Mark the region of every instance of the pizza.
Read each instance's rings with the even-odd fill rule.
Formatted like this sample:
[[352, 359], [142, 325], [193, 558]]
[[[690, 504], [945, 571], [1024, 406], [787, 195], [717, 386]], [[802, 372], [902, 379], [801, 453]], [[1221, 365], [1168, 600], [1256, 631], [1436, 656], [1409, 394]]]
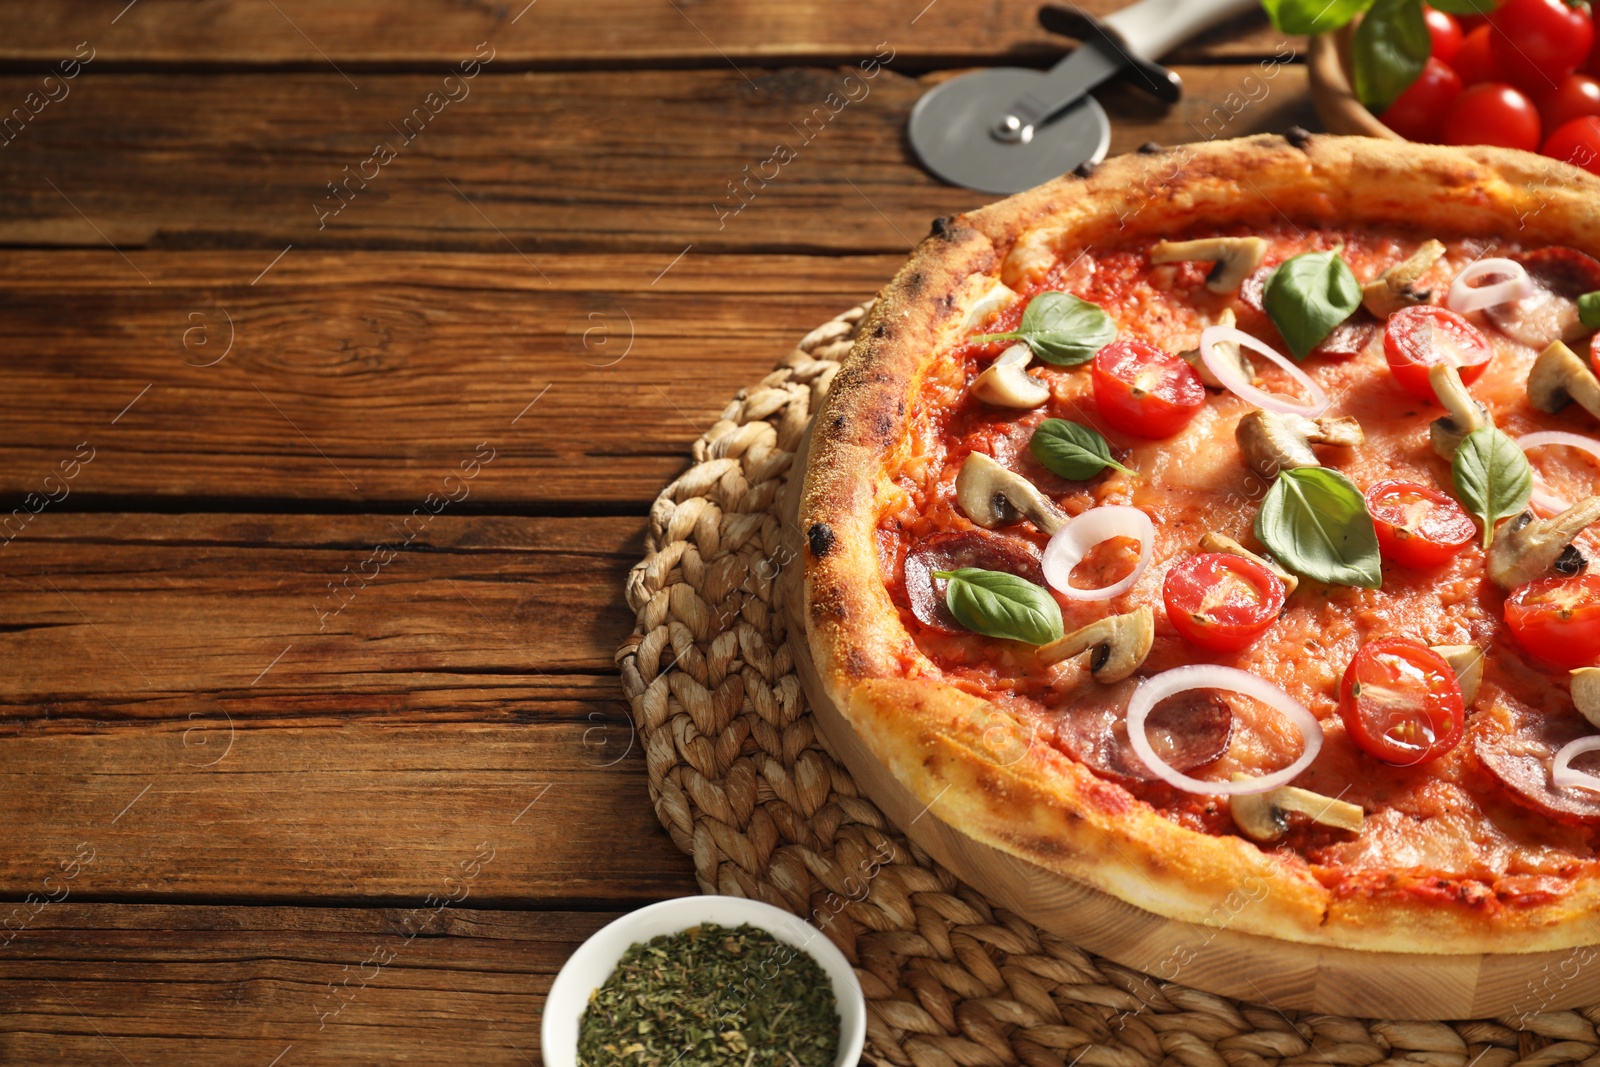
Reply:
[[1600, 667], [1600, 576], [1587, 570], [1600, 545], [1600, 391], [1591, 351], [1600, 303], [1600, 179], [1536, 155], [1311, 135], [1140, 149], [966, 215], [939, 220], [871, 310], [814, 423], [799, 511], [805, 562], [804, 623], [820, 686], [871, 755], [937, 817], [972, 838], [1162, 916], [1204, 923], [1241, 884], [1260, 887], [1231, 928], [1319, 946], [1424, 953], [1533, 952], [1600, 942]]

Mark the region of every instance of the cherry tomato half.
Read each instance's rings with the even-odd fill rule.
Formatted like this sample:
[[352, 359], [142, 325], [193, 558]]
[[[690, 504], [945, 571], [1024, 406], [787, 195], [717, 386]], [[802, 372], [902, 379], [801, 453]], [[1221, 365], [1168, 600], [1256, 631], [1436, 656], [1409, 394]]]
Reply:
[[1491, 82], [1467, 88], [1454, 101], [1445, 114], [1441, 128], [1441, 142], [1450, 145], [1491, 145], [1532, 151], [1538, 149], [1542, 128], [1537, 110], [1529, 97], [1510, 85]]
[[1493, 358], [1493, 351], [1486, 337], [1462, 316], [1446, 308], [1429, 305], [1406, 307], [1390, 315], [1384, 331], [1384, 353], [1395, 380], [1405, 391], [1420, 399], [1437, 401], [1428, 374], [1430, 366], [1448, 359], [1455, 362], [1463, 383], [1469, 384], [1482, 374]]
[[1201, 647], [1217, 651], [1236, 651], [1250, 644], [1275, 622], [1284, 605], [1286, 593], [1284, 582], [1257, 561], [1229, 553], [1204, 553], [1182, 561], [1169, 570], [1162, 590], [1169, 620], [1182, 637]]
[[1504, 81], [1504, 77], [1493, 57], [1491, 40], [1492, 28], [1487, 25], [1481, 25], [1466, 32], [1452, 64], [1466, 86], [1492, 82]]
[[1600, 377], [1600, 333], [1598, 333], [1591, 338], [1590, 346], [1591, 366]]
[[1587, 59], [1594, 39], [1593, 25], [1586, 4], [1581, 8], [1570, 6], [1563, 0], [1506, 0], [1491, 16], [1491, 45], [1495, 60], [1509, 81], [1525, 91], [1540, 95], [1549, 91]]
[[1600, 657], [1600, 575], [1584, 574], [1570, 578], [1555, 577], [1536, 580], [1516, 589], [1505, 603], [1505, 620], [1520, 644], [1535, 658], [1549, 665], [1567, 669], [1594, 664]]
[[1578, 117], [1564, 124], [1552, 132], [1541, 148], [1542, 154], [1576, 165], [1593, 173], [1600, 174], [1600, 117], [1592, 116]]
[[1431, 41], [1431, 56], [1446, 64], [1452, 63], [1461, 45], [1463, 37], [1462, 27], [1454, 16], [1423, 4], [1423, 13]]
[[1093, 362], [1092, 381], [1097, 405], [1106, 423], [1119, 432], [1149, 438], [1166, 438], [1182, 430], [1204, 404], [1206, 394], [1197, 372], [1184, 360], [1141, 341], [1117, 341], [1100, 349]]
[[1397, 766], [1414, 766], [1439, 758], [1460, 743], [1464, 732], [1465, 703], [1455, 673], [1444, 659], [1425, 645], [1409, 639], [1389, 638], [1368, 642], [1360, 648], [1345, 671], [1340, 690], [1340, 714], [1352, 739], [1364, 751], [1378, 760]]
[[1540, 99], [1538, 104], [1543, 128], [1548, 134], [1573, 119], [1588, 115], [1600, 115], [1600, 81], [1588, 75], [1574, 73], [1561, 80], [1556, 89]]
[[1365, 499], [1376, 528], [1381, 556], [1403, 566], [1420, 569], [1434, 568], [1446, 563], [1476, 538], [1477, 528], [1474, 522], [1453, 498], [1437, 490], [1415, 483], [1391, 480], [1377, 482], [1366, 490]]
[[1443, 118], [1450, 105], [1463, 92], [1463, 83], [1458, 74], [1438, 58], [1430, 56], [1419, 75], [1380, 116], [1383, 123], [1407, 140], [1432, 142], [1438, 140]]

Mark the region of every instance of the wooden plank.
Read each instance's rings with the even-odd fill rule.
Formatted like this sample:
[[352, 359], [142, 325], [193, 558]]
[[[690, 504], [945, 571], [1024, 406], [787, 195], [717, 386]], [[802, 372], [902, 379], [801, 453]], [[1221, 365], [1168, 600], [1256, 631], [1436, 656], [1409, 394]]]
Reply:
[[[420, 516], [41, 514], [0, 555], [4, 600], [0, 613], [0, 660], [8, 664], [0, 690], [8, 724], [27, 719], [41, 706], [54, 715], [95, 719], [133, 717], [184, 718], [166, 706], [146, 707], [148, 698], [203, 694], [221, 701], [244, 698], [243, 718], [258, 718], [261, 693], [317, 693], [335, 722], [379, 692], [504, 687], [501, 700], [516, 701], [535, 688], [544, 700], [594, 700], [593, 690], [572, 691], [564, 675], [611, 673], [615, 650], [634, 622], [621, 597], [627, 572], [642, 555], [644, 518], [544, 519], [468, 517], [425, 512]], [[430, 722], [437, 708], [423, 700], [414, 714], [385, 700], [377, 712]]]
[[643, 519], [507, 519], [437, 516], [318, 632], [329, 580], [395, 536], [384, 516], [61, 515], [40, 514], [36, 532], [12, 542], [0, 558], [5, 595], [0, 613], [0, 809], [6, 812], [6, 847], [0, 851], [0, 894], [16, 901], [81, 853], [94, 855], [73, 891], [88, 899], [397, 900], [424, 897], [482, 846], [495, 854], [471, 883], [474, 903], [515, 904], [637, 901], [691, 891], [690, 864], [658, 826], [646, 793], [644, 761], [615, 676], [601, 676], [632, 623], [620, 600], [625, 571], [638, 557]]
[[[263, 250], [256, 271], [287, 246], [520, 251], [535, 272], [552, 252], [643, 251], [661, 253], [655, 272], [686, 247], [705, 252], [902, 253], [925, 232], [931, 218], [981, 205], [991, 197], [938, 184], [911, 161], [904, 139], [905, 122], [918, 96], [942, 74], [919, 79], [882, 69], [869, 81], [835, 68], [504, 74], [489, 69], [447, 101], [439, 75], [366, 75], [356, 92], [337, 74], [85, 74], [67, 96], [16, 128], [0, 153], [0, 243], [101, 248], [248, 247]], [[1190, 92], [1170, 109], [1126, 88], [1110, 86], [1098, 93], [1113, 117], [1112, 152], [1128, 151], [1149, 140], [1170, 143], [1271, 131], [1313, 122], [1303, 67], [1247, 65], [1180, 68]], [[26, 98], [38, 76], [0, 76], [0, 100]]]
[[263, 1067], [309, 1067], [355, 1063], [538, 1065], [538, 1028], [545, 995], [559, 967], [586, 937], [617, 916], [612, 912], [499, 911], [480, 909], [471, 898], [419, 923], [428, 905], [388, 909], [94, 905], [69, 899], [50, 905], [0, 953], [0, 1061], [8, 1063], [233, 1063]]
[[[0, 254], [0, 331], [9, 341], [0, 379], [0, 516], [23, 504], [26, 493], [61, 496], [60, 472], [85, 442], [93, 457], [65, 487], [69, 495], [26, 526], [30, 537], [58, 511], [96, 503], [126, 509], [191, 506], [257, 510], [272, 500], [410, 513], [435, 493], [461, 494], [443, 481], [487, 446], [494, 454], [448, 513], [589, 506], [643, 513], [658, 491], [687, 465], [690, 446], [739, 390], [758, 381], [810, 329], [871, 295], [902, 262], [902, 256], [857, 257], [646, 255], [538, 256], [538, 271], [517, 254], [319, 253], [295, 247], [254, 284], [274, 253], [10, 252]], [[386, 523], [371, 536], [394, 537]]]
[[[92, 42], [96, 63], [113, 64], [268, 66], [302, 64], [357, 73], [375, 67], [455, 64], [487, 40], [496, 51], [496, 62], [535, 68], [591, 66], [815, 63], [869, 56], [878, 41], [891, 42], [900, 63], [917, 67], [996, 56], [1041, 56], [1063, 45], [1037, 26], [1035, 0], [1007, 0], [983, 6], [907, 0], [869, 5], [804, 0], [800, 2], [717, 0], [668, 5], [637, 0], [517, 0], [508, 4], [468, 5], [441, 0], [320, 4], [312, 0], [284, 0], [268, 5], [226, 0], [140, 0], [135, 7], [122, 0], [0, 9], [0, 58], [46, 64], [74, 54], [80, 42]], [[1217, 28], [1176, 53], [1185, 62], [1271, 54], [1282, 39], [1260, 14], [1250, 14]], [[1078, 6], [1100, 15], [1125, 6], [1126, 0], [1086, 0]]]
[[[657, 823], [646, 793], [642, 746], [625, 749], [629, 728], [619, 721], [588, 721], [574, 708], [571, 722], [510, 725], [353, 723], [323, 728], [230, 726], [209, 716], [200, 702], [193, 722], [15, 733], [0, 740], [0, 792], [7, 815], [6, 848], [0, 855], [0, 894], [13, 901], [56, 892], [74, 860], [82, 868], [71, 884], [79, 899], [257, 902], [409, 902], [468, 891], [475, 906], [614, 906], [693, 891], [692, 866]], [[0, 910], [14, 915], [12, 930], [28, 920], [26, 903]], [[610, 746], [596, 743], [596, 728], [616, 732]]]

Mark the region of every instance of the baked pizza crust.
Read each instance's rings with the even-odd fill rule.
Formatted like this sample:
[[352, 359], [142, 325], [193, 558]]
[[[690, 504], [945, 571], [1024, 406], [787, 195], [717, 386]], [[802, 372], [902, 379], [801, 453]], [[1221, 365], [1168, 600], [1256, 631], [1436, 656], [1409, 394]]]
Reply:
[[1552, 904], [1484, 908], [1396, 895], [1334, 894], [1297, 858], [1266, 851], [1242, 837], [1206, 835], [1180, 826], [1047, 744], [1029, 744], [1023, 759], [1014, 754], [1029, 725], [991, 702], [915, 674], [926, 661], [904, 626], [881, 576], [876, 534], [881, 498], [908, 438], [908, 411], [933, 353], [948, 350], [971, 330], [969, 318], [998, 280], [1013, 285], [1039, 278], [1062, 254], [1089, 245], [1284, 217], [1305, 225], [1382, 224], [1568, 245], [1600, 257], [1600, 180], [1570, 165], [1528, 154], [1490, 148], [1450, 148], [1358, 138], [1300, 135], [1291, 140], [1273, 136], [1181, 146], [1117, 158], [966, 215], [940, 221], [881, 295], [817, 417], [799, 512], [806, 545], [805, 614], [811, 651], [824, 688], [872, 754], [943, 821], [979, 841], [1162, 916], [1206, 925], [1220, 900], [1241, 886], [1265, 886], [1261, 900], [1227, 919], [1233, 930], [1315, 945], [1374, 951], [1440, 954], [1535, 952], [1600, 941], [1589, 915], [1600, 908], [1600, 879], [1585, 878]]

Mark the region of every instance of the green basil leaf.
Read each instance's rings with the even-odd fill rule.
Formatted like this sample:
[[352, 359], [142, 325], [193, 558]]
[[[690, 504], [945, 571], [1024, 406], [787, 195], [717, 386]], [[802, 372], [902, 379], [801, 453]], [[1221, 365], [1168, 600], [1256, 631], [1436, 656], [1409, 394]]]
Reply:
[[1483, 546], [1486, 550], [1492, 542], [1496, 521], [1521, 513], [1528, 505], [1532, 488], [1532, 468], [1524, 453], [1507, 434], [1492, 426], [1485, 426], [1468, 434], [1456, 450], [1452, 462], [1452, 477], [1461, 500], [1483, 525]]
[[1591, 329], [1600, 329], [1600, 290], [1581, 295], [1578, 300], [1580, 319], [1583, 325]]
[[1322, 582], [1375, 589], [1381, 587], [1382, 577], [1376, 530], [1361, 493], [1342, 473], [1322, 466], [1284, 470], [1263, 500], [1255, 524], [1256, 536], [1282, 565], [1302, 575]]
[[1326, 252], [1301, 254], [1284, 261], [1267, 280], [1263, 294], [1264, 308], [1295, 357], [1302, 360], [1360, 305], [1362, 296], [1360, 285], [1337, 248]]
[[1431, 38], [1419, 0], [1377, 0], [1356, 30], [1352, 55], [1355, 90], [1361, 102], [1376, 114], [1386, 110], [1419, 76], [1431, 52]]
[[1103, 436], [1093, 429], [1068, 420], [1049, 418], [1040, 423], [1033, 432], [1029, 444], [1030, 451], [1044, 466], [1062, 478], [1073, 480], [1087, 480], [1109, 467], [1133, 476], [1138, 473], [1112, 459], [1109, 443]]
[[1077, 365], [1089, 360], [1102, 348], [1116, 339], [1116, 326], [1100, 306], [1063, 292], [1044, 292], [1033, 297], [1023, 315], [1017, 330], [1006, 333], [979, 336], [972, 339], [973, 344], [1004, 340], [1021, 340], [1028, 344], [1037, 357], [1049, 363], [1065, 366]]
[[1430, 6], [1438, 10], [1455, 15], [1488, 15], [1494, 10], [1497, 0], [1432, 0]]
[[1263, 0], [1263, 6], [1274, 26], [1281, 32], [1293, 34], [1309, 34], [1327, 32], [1343, 26], [1371, 4], [1373, 0]]
[[1010, 573], [973, 568], [962, 568], [955, 571], [935, 571], [933, 577], [947, 580], [946, 603], [952, 614], [967, 629], [986, 636], [1043, 645], [1063, 636], [1063, 623], [1059, 605], [1045, 588]]

